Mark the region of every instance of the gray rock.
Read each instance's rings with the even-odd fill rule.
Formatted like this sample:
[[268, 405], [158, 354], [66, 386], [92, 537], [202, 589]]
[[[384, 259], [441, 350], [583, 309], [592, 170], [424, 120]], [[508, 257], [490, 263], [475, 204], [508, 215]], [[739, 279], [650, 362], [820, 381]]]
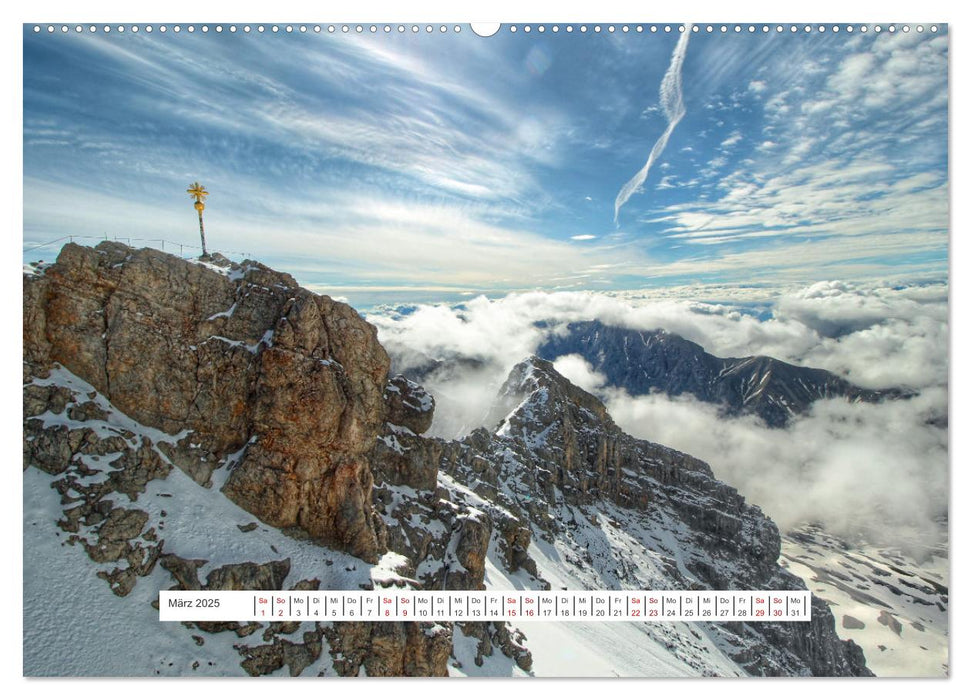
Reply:
[[290, 559], [277, 561], [272, 561], [265, 564], [257, 564], [250, 562], [225, 565], [210, 572], [207, 578], [205, 590], [282, 590], [284, 586], [284, 581], [290, 570]]
[[886, 626], [899, 636], [901, 636], [903, 628], [899, 620], [891, 613], [885, 610], [881, 611], [877, 621], [881, 624]]
[[387, 405], [387, 423], [404, 427], [416, 434], [421, 434], [427, 431], [433, 422], [435, 405], [434, 399], [424, 388], [401, 375], [398, 375], [389, 380], [384, 394]]
[[28, 420], [25, 424], [23, 439], [24, 465], [25, 470], [31, 464], [50, 474], [61, 474], [67, 469], [74, 452], [68, 428], [64, 426], [59, 426], [44, 430], [40, 420]]
[[119, 560], [127, 556], [133, 550], [130, 541], [138, 537], [141, 533], [148, 519], [148, 514], [142, 510], [134, 509], [115, 508], [110, 513], [107, 518], [96, 530], [97, 538], [96, 543], [84, 545], [91, 560], [100, 563]]
[[170, 573], [178, 584], [178, 590], [203, 590], [198, 575], [198, 568], [206, 563], [206, 560], [197, 559], [191, 560], [183, 558], [171, 553], [166, 553], [159, 558], [159, 565]]

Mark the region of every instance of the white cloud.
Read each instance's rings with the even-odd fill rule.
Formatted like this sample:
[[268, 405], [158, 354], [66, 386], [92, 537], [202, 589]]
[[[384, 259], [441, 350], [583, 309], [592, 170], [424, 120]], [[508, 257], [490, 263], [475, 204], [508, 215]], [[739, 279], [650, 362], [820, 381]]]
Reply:
[[558, 357], [554, 363], [554, 369], [577, 386], [589, 392], [596, 392], [603, 387], [607, 380], [606, 376], [601, 373], [594, 371], [590, 363], [579, 354], [571, 354]]
[[836, 282], [819, 283], [799, 292], [783, 296], [777, 304], [779, 318], [795, 320], [818, 332], [823, 338], [799, 357], [808, 364], [818, 364], [848, 375], [858, 385], [876, 388], [894, 385], [913, 387], [946, 386], [948, 381], [948, 358], [949, 332], [946, 287], [939, 285], [923, 288], [900, 289], [890, 288], [867, 289]]
[[[186, 43], [145, 35], [123, 42], [87, 33], [77, 38], [94, 57], [88, 60], [138, 86], [121, 106], [137, 121], [142, 114], [208, 135], [197, 140], [150, 139], [145, 132], [105, 131], [103, 119], [70, 121], [77, 108], [71, 104], [41, 131], [28, 126], [24, 144], [33, 147], [69, 132], [78, 147], [103, 151], [99, 161], [118, 163], [114, 176], [143, 183], [150, 173], [158, 185], [205, 173], [205, 181], [224, 179], [238, 192], [250, 181], [259, 180], [256, 201], [302, 205], [307, 201], [303, 176], [311, 172], [334, 192], [362, 182], [396, 193], [415, 192], [434, 200], [488, 203], [496, 208], [488, 216], [493, 222], [517, 208], [517, 216], [532, 215], [550, 205], [550, 199], [532, 173], [536, 165], [557, 166], [568, 121], [553, 105], [533, 105], [525, 117], [508, 95], [479, 88], [471, 75], [480, 75], [474, 46], [446, 64], [436, 58], [437, 47], [418, 49], [412, 42], [365, 40], [360, 37], [329, 37], [327, 51], [296, 35], [283, 54], [265, 42], [247, 42], [246, 50], [233, 51], [226, 42], [186, 36]], [[490, 60], [507, 82], [515, 82], [514, 70], [501, 70], [502, 55]], [[155, 223], [130, 218], [126, 231]], [[347, 178], [345, 172], [354, 168], [363, 177]], [[255, 200], [238, 196], [240, 208]], [[83, 189], [84, 177], [75, 177], [78, 189]], [[80, 202], [67, 201], [65, 210]], [[317, 218], [326, 212], [318, 206]], [[30, 219], [35, 226], [48, 224]]]
[[[553, 331], [572, 321], [598, 319], [607, 324], [638, 330], [665, 329], [698, 343], [717, 356], [730, 357], [764, 354], [789, 362], [828, 369], [860, 385], [875, 388], [903, 386], [915, 389], [945, 385], [947, 377], [947, 286], [939, 284], [922, 287], [854, 286], [834, 282], [804, 289], [753, 288], [740, 295], [740, 290], [711, 287], [609, 294], [582, 292], [535, 292], [511, 294], [493, 301], [480, 296], [457, 308], [421, 305], [415, 313], [402, 317], [368, 316], [378, 326], [382, 341], [390, 341], [433, 357], [468, 356], [493, 368], [495, 382], [500, 382], [512, 366], [535, 350], [544, 336], [535, 323], [544, 321]], [[742, 311], [752, 303], [769, 304], [775, 316], [762, 320]], [[814, 302], [822, 287], [832, 292], [822, 302]], [[690, 299], [699, 297], [726, 301], [701, 303]]]
[[754, 80], [749, 82], [748, 86], [748, 90], [756, 94], [760, 94], [764, 92], [767, 87], [767, 83], [763, 80]]
[[610, 392], [606, 404], [618, 425], [635, 436], [665, 444], [708, 461], [717, 477], [734, 486], [785, 529], [807, 521], [821, 522], [828, 531], [852, 539], [862, 537], [871, 542], [908, 549], [941, 544], [942, 534], [938, 520], [947, 514], [948, 482], [947, 430], [926, 422], [947, 413], [947, 390], [927, 389], [916, 399], [872, 405], [833, 400], [816, 402], [810, 415], [793, 421], [787, 429], [769, 429], [751, 417], [727, 419], [718, 415], [717, 408], [686, 397], [672, 398], [662, 395], [632, 398], [621, 392]]
[[720, 147], [723, 148], [728, 148], [737, 144], [742, 141], [743, 136], [740, 131], [736, 130], [731, 133], [726, 139], [721, 142]]
[[682, 86], [682, 67], [691, 32], [689, 24], [679, 39], [673, 52], [669, 66], [662, 80], [660, 91], [660, 99], [667, 121], [667, 127], [655, 143], [644, 166], [620, 189], [615, 200], [614, 222], [618, 223], [619, 211], [632, 195], [641, 189], [653, 163], [663, 152], [674, 129], [685, 113]]
[[[842, 50], [820, 52], [807, 43], [779, 53], [749, 85], [749, 91], [758, 91], [764, 121], [750, 158], [729, 163], [716, 157], [701, 171], [704, 176], [717, 179], [717, 187], [694, 200], [671, 205], [649, 220], [664, 225], [668, 236], [701, 249], [708, 272], [743, 270], [750, 276], [812, 281], [821, 265], [838, 276], [880, 275], [906, 259], [912, 270], [946, 268], [949, 215], [947, 170], [947, 37], [887, 34], [855, 38], [841, 45]], [[700, 273], [702, 267], [682, 258], [676, 265], [685, 274]], [[736, 145], [739, 130], [725, 136], [722, 147]]]
[[[900, 543], [937, 536], [933, 520], [947, 505], [947, 430], [936, 426], [947, 417], [948, 346], [947, 285], [863, 286], [831, 281], [800, 289], [687, 288], [611, 294], [574, 292], [513, 294], [493, 301], [480, 296], [459, 307], [421, 306], [408, 316], [370, 315], [382, 341], [399, 361], [460, 356], [476, 360], [432, 377], [427, 385], [439, 401], [433, 433], [451, 438], [482, 424], [496, 392], [512, 366], [535, 351], [547, 333], [562, 332], [569, 321], [598, 319], [607, 324], [642, 330], [663, 328], [701, 344], [714, 355], [730, 357], [764, 354], [799, 364], [830, 369], [856, 383], [874, 388], [904, 386], [920, 391], [914, 398], [877, 404], [852, 404], [839, 400], [816, 402], [810, 415], [795, 419], [786, 430], [768, 429], [756, 417], [723, 418], [715, 406], [684, 397], [672, 399], [662, 395], [631, 397], [621, 390], [605, 387], [605, 378], [577, 354], [557, 358], [555, 367], [579, 386], [602, 395], [615, 421], [631, 434], [675, 447], [710, 462], [717, 475], [738, 488], [785, 527], [807, 519], [820, 520], [839, 534], [900, 539]], [[758, 308], [772, 308], [775, 316], [761, 320], [743, 310], [755, 303]], [[701, 303], [690, 299], [701, 297], [726, 301]]]
[[[857, 257], [872, 254], [872, 237], [883, 239], [882, 245], [892, 244], [894, 237], [904, 242], [909, 233], [946, 233], [948, 221], [947, 182], [932, 173], [923, 173], [902, 179], [897, 178], [895, 168], [887, 163], [862, 158], [849, 161], [826, 159], [769, 176], [756, 177], [744, 170], [737, 170], [721, 179], [722, 196], [715, 202], [680, 204], [667, 209], [672, 224], [667, 229], [670, 235], [692, 239], [713, 236], [734, 237], [766, 232], [782, 235], [870, 236], [871, 240], [858, 245]], [[920, 245], [936, 248], [946, 244], [946, 236], [925, 237]], [[827, 241], [834, 246], [832, 260], [848, 260], [846, 249], [840, 249], [838, 242]], [[698, 227], [698, 220], [706, 223], [702, 232]], [[802, 141], [796, 148], [807, 148]]]

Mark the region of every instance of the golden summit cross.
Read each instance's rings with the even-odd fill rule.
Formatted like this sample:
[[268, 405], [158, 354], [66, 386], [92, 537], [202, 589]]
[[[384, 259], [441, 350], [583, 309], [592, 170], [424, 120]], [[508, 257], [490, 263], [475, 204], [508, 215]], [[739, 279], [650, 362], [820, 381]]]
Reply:
[[191, 184], [187, 190], [188, 194], [195, 199], [194, 206], [198, 214], [200, 234], [202, 245], [203, 257], [207, 256], [206, 244], [203, 221], [203, 211], [205, 207], [204, 201], [209, 194], [207, 190], [198, 181]]

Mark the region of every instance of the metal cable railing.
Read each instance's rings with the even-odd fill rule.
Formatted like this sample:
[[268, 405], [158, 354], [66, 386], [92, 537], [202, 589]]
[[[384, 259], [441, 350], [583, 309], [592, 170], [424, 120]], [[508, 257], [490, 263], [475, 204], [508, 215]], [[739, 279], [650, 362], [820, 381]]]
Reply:
[[[110, 238], [106, 235], [102, 237], [86, 235], [69, 235], [42, 243], [30, 245], [24, 244], [23, 254], [53, 246], [64, 241], [73, 242], [86, 239], [102, 241], [113, 240], [117, 242], [123, 242], [130, 246], [135, 242], [153, 244], [146, 247], [155, 247], [163, 251], [174, 253], [177, 248], [179, 257], [196, 257], [192, 254], [186, 255], [185, 250], [202, 251], [201, 246], [172, 241], [165, 239], [126, 237], [128, 236], [115, 236]], [[252, 254], [248, 252], [225, 250], [213, 250], [222, 254], [236, 255], [245, 258], [252, 258]], [[168, 251], [166, 245], [170, 246]]]

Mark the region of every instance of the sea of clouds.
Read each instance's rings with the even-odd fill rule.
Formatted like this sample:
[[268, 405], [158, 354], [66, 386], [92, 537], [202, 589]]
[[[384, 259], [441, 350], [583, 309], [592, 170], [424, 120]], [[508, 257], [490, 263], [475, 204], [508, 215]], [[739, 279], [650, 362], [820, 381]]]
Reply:
[[791, 363], [827, 369], [867, 388], [901, 387], [915, 392], [913, 398], [870, 405], [835, 399], [815, 402], [810, 413], [792, 420], [786, 429], [771, 429], [754, 416], [726, 418], [717, 407], [689, 396], [633, 395], [610, 385], [579, 355], [557, 358], [556, 368], [573, 382], [600, 397], [619, 426], [632, 435], [674, 447], [709, 462], [718, 477], [732, 485], [771, 516], [783, 530], [808, 521], [821, 523], [833, 533], [916, 552], [941, 541], [948, 500], [948, 285], [895, 286], [821, 282], [808, 287], [774, 293], [769, 299], [739, 296], [718, 302], [695, 302], [683, 295], [672, 298], [643, 293], [528, 292], [491, 300], [481, 296], [459, 305], [419, 305], [404, 312], [387, 308], [368, 315], [400, 372], [436, 359], [448, 361], [424, 380], [438, 402], [432, 434], [454, 439], [481, 425], [509, 369], [535, 351], [549, 333], [563, 332], [568, 322], [597, 319], [604, 323], [639, 330], [665, 329], [698, 343], [721, 358], [765, 354]]

